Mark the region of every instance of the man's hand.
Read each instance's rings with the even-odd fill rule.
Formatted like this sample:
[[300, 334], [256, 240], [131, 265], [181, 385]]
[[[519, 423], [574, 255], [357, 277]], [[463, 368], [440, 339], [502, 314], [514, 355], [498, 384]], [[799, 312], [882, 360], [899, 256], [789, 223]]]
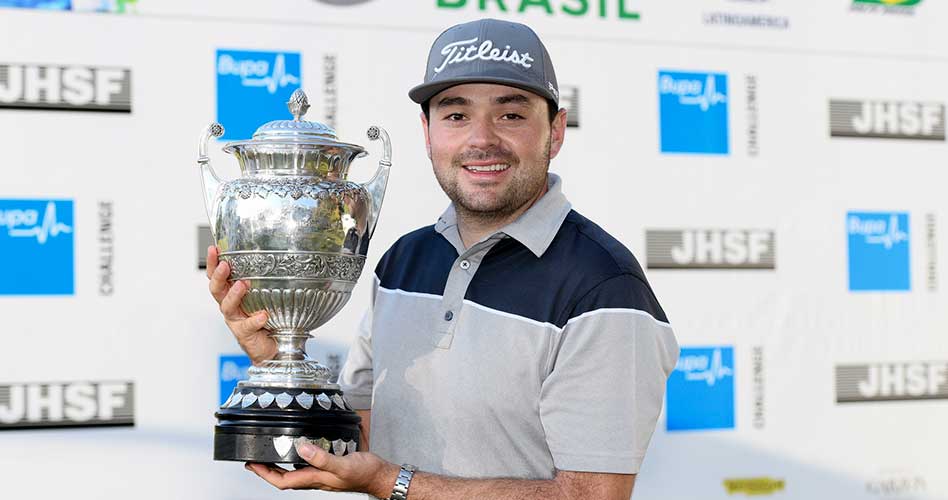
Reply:
[[[550, 480], [494, 479], [468, 479], [452, 478], [419, 471], [415, 474], [408, 492], [411, 500], [467, 500], [471, 498], [487, 498], [493, 500], [547, 500], [553, 498], [567, 500], [628, 500], [633, 490], [635, 475], [560, 471]], [[297, 453], [312, 466], [290, 472], [277, 466], [258, 463], [248, 463], [245, 467], [279, 489], [318, 489], [322, 490], [367, 493], [381, 499], [390, 498], [400, 467], [382, 459], [373, 453], [359, 452], [339, 457], [311, 444], [303, 437], [295, 442]]]
[[378, 498], [388, 498], [398, 475], [400, 467], [383, 460], [374, 454], [367, 452], [359, 452], [340, 457], [327, 452], [300, 437], [295, 444], [297, 453], [312, 466], [293, 471], [288, 471], [277, 466], [258, 463], [247, 463], [246, 468], [259, 476], [280, 490], [291, 489], [311, 489], [367, 493]]
[[231, 284], [227, 281], [231, 271], [227, 262], [219, 262], [218, 251], [215, 246], [209, 246], [207, 256], [207, 275], [210, 281], [209, 286], [210, 292], [219, 305], [226, 324], [233, 334], [241, 348], [247, 353], [253, 363], [257, 364], [273, 358], [277, 352], [276, 342], [268, 336], [269, 332], [263, 329], [268, 319], [267, 313], [263, 311], [258, 312], [252, 316], [245, 315], [240, 306], [241, 302], [248, 289], [248, 285], [243, 280]]

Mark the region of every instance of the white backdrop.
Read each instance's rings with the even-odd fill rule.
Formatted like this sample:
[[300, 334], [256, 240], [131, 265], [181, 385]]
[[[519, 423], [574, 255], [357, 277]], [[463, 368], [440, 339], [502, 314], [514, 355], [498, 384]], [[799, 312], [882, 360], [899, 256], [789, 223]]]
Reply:
[[[598, 16], [599, 2], [556, 0], [518, 12], [519, 0], [485, 2], [469, 0], [464, 8], [438, 8], [439, 0], [370, 0], [365, 2], [212, 0], [137, 0], [125, 15], [0, 8], [0, 63], [127, 68], [131, 70], [131, 113], [15, 109], [2, 103], [9, 84], [0, 72], [0, 144], [4, 148], [0, 200], [74, 200], [75, 288], [71, 296], [0, 295], [4, 331], [0, 345], [0, 415], [11, 412], [4, 386], [92, 381], [133, 381], [134, 427], [15, 430], [0, 417], [0, 476], [6, 496], [93, 498], [336, 498], [321, 493], [279, 493], [234, 463], [212, 462], [211, 445], [219, 388], [218, 357], [238, 352], [206, 289], [206, 279], [198, 267], [196, 228], [206, 223], [196, 162], [199, 131], [216, 118], [216, 50], [299, 52], [302, 84], [312, 98], [311, 120], [325, 116], [324, 55], [336, 58], [337, 128], [341, 139], [364, 144], [367, 125], [384, 125], [394, 140], [394, 170], [366, 270], [400, 234], [433, 222], [447, 203], [430, 172], [416, 106], [406, 92], [421, 80], [429, 44], [448, 25], [486, 15], [527, 22], [540, 33], [555, 61], [560, 84], [578, 87], [581, 104], [580, 127], [569, 129], [565, 148], [553, 165], [575, 207], [629, 246], [646, 267], [646, 229], [763, 229], [775, 232], [775, 270], [648, 269], [647, 274], [685, 349], [732, 347], [731, 374], [734, 424], [725, 428], [668, 429], [661, 419], [633, 497], [656, 500], [741, 498], [748, 493], [727, 488], [728, 480], [768, 486], [760, 494], [793, 499], [947, 499], [948, 479], [945, 474], [948, 408], [944, 384], [932, 377], [933, 399], [837, 404], [836, 366], [887, 363], [948, 363], [948, 310], [936, 282], [947, 248], [936, 232], [946, 213], [945, 141], [830, 137], [830, 99], [944, 103], [948, 100], [948, 3], [928, 0], [897, 13], [853, 10], [853, 0], [652, 0], [604, 1], [606, 17]], [[727, 74], [729, 155], [662, 154], [659, 71]], [[910, 291], [849, 291], [847, 216], [849, 212], [908, 213]], [[364, 275], [349, 305], [310, 342], [313, 353], [344, 351], [367, 302], [368, 281]], [[789, 22], [786, 29], [705, 24], [713, 12], [767, 16]], [[355, 163], [351, 177], [366, 181], [374, 171], [379, 150], [367, 143], [371, 156]], [[232, 179], [238, 168], [217, 144], [211, 156], [219, 172]], [[101, 262], [106, 255], [114, 292], [100, 294]], [[40, 261], [5, 262], [0, 266], [0, 289], [12, 266], [41, 265]], [[101, 229], [100, 202], [111, 202], [112, 228]], [[641, 14], [639, 21], [618, 18], [619, 3]], [[755, 121], [759, 152], [751, 154], [747, 145]], [[572, 17], [561, 10], [586, 4], [590, 13]], [[756, 103], [748, 102], [748, 75], [756, 80]], [[104, 251], [103, 233], [114, 239]]]

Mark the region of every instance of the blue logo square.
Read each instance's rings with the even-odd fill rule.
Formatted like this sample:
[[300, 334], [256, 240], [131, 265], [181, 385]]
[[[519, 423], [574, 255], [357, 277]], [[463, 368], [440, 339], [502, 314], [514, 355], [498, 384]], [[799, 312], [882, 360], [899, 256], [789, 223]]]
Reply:
[[226, 50], [217, 50], [216, 57], [217, 85], [217, 120], [225, 127], [225, 133], [220, 140], [249, 140], [258, 127], [270, 121], [291, 118], [286, 104], [293, 92], [301, 86], [301, 58], [299, 53], [289, 52], [269, 52]]
[[670, 153], [729, 154], [728, 87], [726, 74], [660, 71], [658, 77], [661, 129], [661, 152]]
[[71, 4], [71, 0], [0, 0], [0, 7], [12, 7], [38, 9], [61, 10], [69, 10], [72, 8]]
[[910, 291], [910, 237], [909, 214], [905, 212], [848, 212], [847, 217], [847, 225], [849, 256], [849, 287], [851, 291]]
[[698, 430], [707, 429], [733, 429], [735, 425], [734, 360], [732, 347], [707, 347], [682, 348], [679, 360], [668, 381], [667, 390], [666, 422], [668, 431]]
[[248, 370], [252, 364], [248, 356], [244, 355], [220, 355], [219, 360], [220, 404], [223, 405], [228, 399], [236, 388], [239, 381], [248, 379]]
[[74, 220], [72, 200], [46, 200], [2, 199], [0, 203], [0, 295], [74, 295]]

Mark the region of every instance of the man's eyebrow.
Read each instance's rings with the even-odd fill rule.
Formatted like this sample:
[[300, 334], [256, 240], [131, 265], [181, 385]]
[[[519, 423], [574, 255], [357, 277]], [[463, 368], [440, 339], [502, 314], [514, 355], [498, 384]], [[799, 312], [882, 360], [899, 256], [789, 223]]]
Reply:
[[512, 104], [529, 105], [530, 101], [529, 98], [522, 94], [511, 94], [494, 98], [494, 102], [497, 104]]
[[446, 97], [440, 100], [436, 103], [436, 107], [459, 106], [469, 105], [470, 101], [464, 97], [456, 96], [454, 97]]

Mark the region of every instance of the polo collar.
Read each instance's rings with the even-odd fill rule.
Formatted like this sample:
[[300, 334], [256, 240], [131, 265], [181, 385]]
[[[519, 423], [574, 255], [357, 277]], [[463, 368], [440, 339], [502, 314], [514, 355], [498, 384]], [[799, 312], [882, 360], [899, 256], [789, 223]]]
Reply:
[[[562, 192], [562, 180], [557, 174], [548, 173], [548, 191], [516, 220], [489, 236], [484, 240], [505, 236], [513, 238], [525, 246], [538, 258], [542, 256], [551, 244], [563, 222], [571, 209], [571, 205]], [[465, 250], [458, 231], [456, 210], [452, 202], [435, 223], [435, 230], [455, 246], [459, 254], [463, 254]]]

